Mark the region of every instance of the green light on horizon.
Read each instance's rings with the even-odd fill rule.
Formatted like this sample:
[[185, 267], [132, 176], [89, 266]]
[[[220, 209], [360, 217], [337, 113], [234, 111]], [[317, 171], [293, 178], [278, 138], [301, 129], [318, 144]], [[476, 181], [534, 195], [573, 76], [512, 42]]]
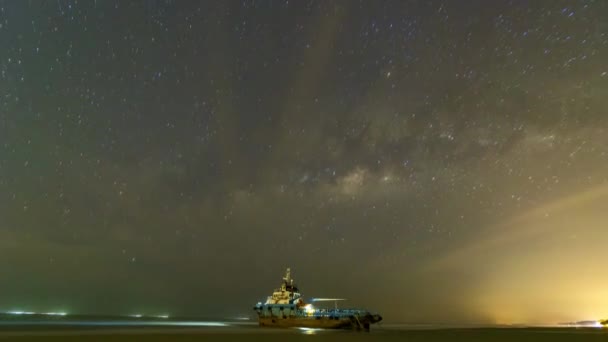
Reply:
[[27, 311], [7, 311], [9, 312], [5, 312], [5, 314], [16, 315], [37, 315], [56, 316], [65, 316], [68, 314], [65, 312], [48, 312], [42, 313]]

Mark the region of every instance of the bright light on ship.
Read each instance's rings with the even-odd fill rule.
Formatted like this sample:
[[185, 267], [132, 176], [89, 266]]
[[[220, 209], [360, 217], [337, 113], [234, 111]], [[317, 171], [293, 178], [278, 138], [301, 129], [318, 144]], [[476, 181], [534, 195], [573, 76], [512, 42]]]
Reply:
[[169, 318], [169, 315], [157, 315], [153, 317], [167, 319]]
[[129, 315], [129, 317], [137, 318], [141, 318], [143, 316], [140, 314], [135, 314], [133, 315]]
[[312, 305], [313, 304], [308, 304], [304, 306], [304, 309], [307, 314], [312, 315], [314, 313], [315, 309]]

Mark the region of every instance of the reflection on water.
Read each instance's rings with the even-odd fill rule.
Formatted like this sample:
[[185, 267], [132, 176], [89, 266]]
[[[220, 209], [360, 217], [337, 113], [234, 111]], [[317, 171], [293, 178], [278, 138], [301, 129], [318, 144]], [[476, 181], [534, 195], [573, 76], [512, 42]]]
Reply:
[[301, 327], [299, 328], [298, 328], [303, 334], [308, 335], [313, 335], [317, 334], [317, 332], [321, 331], [324, 329], [316, 328], [309, 328]]

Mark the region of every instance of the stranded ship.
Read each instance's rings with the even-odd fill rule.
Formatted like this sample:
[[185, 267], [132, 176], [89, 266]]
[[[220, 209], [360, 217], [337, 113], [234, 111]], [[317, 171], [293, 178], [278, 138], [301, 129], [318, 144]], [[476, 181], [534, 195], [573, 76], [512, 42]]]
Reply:
[[[254, 309], [257, 313], [260, 326], [269, 327], [291, 327], [314, 328], [369, 330], [371, 324], [376, 323], [382, 320], [381, 316], [362, 309], [338, 309], [337, 306], [333, 309], [322, 309], [316, 308], [310, 303], [305, 303], [300, 293], [291, 276], [289, 267], [288, 267], [280, 288], [274, 290], [273, 294], [269, 296], [264, 303], [260, 302], [255, 305]], [[325, 300], [337, 301], [342, 299], [321, 299]], [[314, 299], [311, 301], [320, 301]]]

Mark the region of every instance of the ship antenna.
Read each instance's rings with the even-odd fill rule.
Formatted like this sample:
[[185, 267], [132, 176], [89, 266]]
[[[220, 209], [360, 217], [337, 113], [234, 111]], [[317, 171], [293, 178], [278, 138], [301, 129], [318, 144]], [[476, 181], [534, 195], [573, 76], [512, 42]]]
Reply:
[[290, 268], [287, 268], [286, 272], [286, 276], [284, 277], [284, 281], [287, 283], [291, 284], [293, 281], [292, 279], [291, 281], [290, 272]]

